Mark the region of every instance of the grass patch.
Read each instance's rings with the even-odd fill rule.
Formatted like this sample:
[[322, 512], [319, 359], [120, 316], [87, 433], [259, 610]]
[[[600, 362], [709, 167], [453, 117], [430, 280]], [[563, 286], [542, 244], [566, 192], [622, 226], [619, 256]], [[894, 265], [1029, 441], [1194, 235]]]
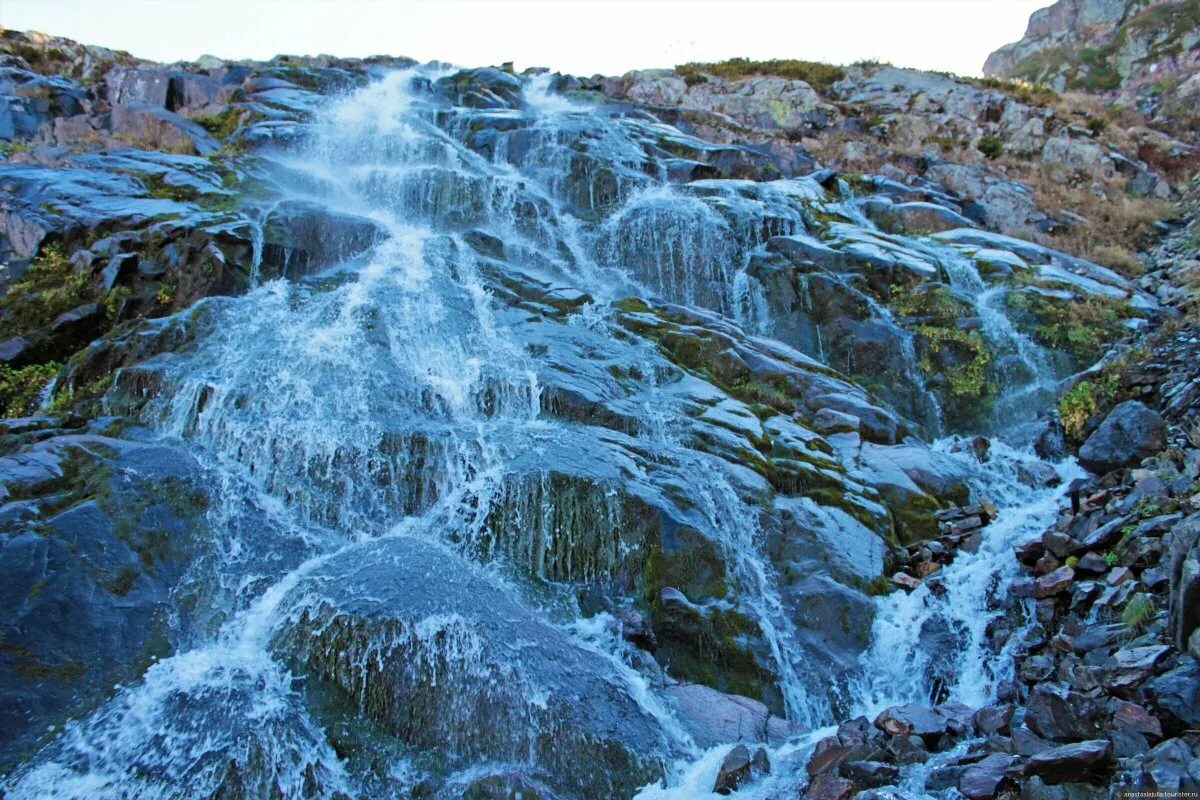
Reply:
[[825, 63], [791, 59], [776, 59], [760, 61], [743, 58], [734, 58], [718, 62], [692, 62], [675, 66], [675, 71], [687, 81], [704, 80], [704, 74], [731, 80], [754, 76], [775, 76], [804, 81], [818, 91], [826, 91], [846, 74], [841, 67]]
[[37, 410], [39, 396], [43, 390], [55, 377], [61, 368], [58, 362], [45, 362], [47, 363], [30, 365], [17, 369], [4, 365], [0, 365], [0, 411], [5, 419], [28, 416]]

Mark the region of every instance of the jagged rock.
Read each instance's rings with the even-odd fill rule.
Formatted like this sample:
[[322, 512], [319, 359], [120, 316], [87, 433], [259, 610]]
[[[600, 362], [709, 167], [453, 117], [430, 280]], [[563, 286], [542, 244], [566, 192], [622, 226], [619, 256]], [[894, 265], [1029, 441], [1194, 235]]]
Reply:
[[974, 724], [981, 733], [990, 735], [1007, 733], [1015, 710], [1013, 704], [1006, 703], [983, 707], [975, 713]]
[[1147, 682], [1146, 688], [1156, 707], [1166, 712], [1174, 720], [1176, 725], [1193, 726], [1200, 724], [1200, 663], [1193, 659], [1185, 659], [1183, 663], [1171, 670]]
[[958, 790], [970, 800], [984, 800], [995, 797], [1008, 777], [1008, 772], [1017, 760], [1013, 756], [1001, 753], [993, 753], [966, 769], [959, 780]]
[[1075, 780], [1090, 774], [1101, 774], [1110, 768], [1113, 754], [1112, 742], [1104, 740], [1091, 740], [1057, 747], [1031, 756], [1025, 764], [1025, 774], [1042, 778], [1046, 783], [1055, 784]]
[[163, 108], [145, 105], [121, 104], [113, 107], [112, 116], [112, 127], [114, 135], [128, 138], [147, 148], [176, 153], [207, 155], [217, 150], [220, 146], [201, 126]]
[[1096, 474], [1103, 474], [1115, 469], [1137, 465], [1145, 458], [1155, 454], [1166, 447], [1165, 424], [1161, 416], [1138, 401], [1130, 400], [1116, 406], [1079, 449], [1079, 463]]
[[1076, 740], [1094, 737], [1102, 732], [1104, 721], [1102, 709], [1092, 700], [1083, 695], [1060, 686], [1045, 683], [1034, 686], [1026, 706], [1025, 722], [1034, 733], [1051, 740]]
[[1160, 721], [1145, 708], [1139, 705], [1128, 702], [1120, 702], [1113, 712], [1113, 724], [1115, 728], [1132, 731], [1156, 738], [1162, 738], [1163, 732]]
[[1156, 666], [1166, 657], [1170, 650], [1168, 646], [1147, 646], [1143, 647], [1126, 647], [1116, 651], [1104, 666], [1103, 686], [1115, 692], [1125, 692], [1134, 689], [1154, 674]]
[[1145, 755], [1141, 768], [1141, 784], [1144, 788], [1170, 792], [1196, 791], [1200, 784], [1200, 764], [1197, 764], [1197, 757], [1181, 739], [1172, 739], [1159, 745]]

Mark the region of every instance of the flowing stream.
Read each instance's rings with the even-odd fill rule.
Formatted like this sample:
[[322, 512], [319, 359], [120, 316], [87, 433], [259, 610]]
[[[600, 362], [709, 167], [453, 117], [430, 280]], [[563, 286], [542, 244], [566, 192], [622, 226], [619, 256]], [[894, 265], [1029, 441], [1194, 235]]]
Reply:
[[[1075, 466], [1059, 464], [1060, 488], [1028, 489], [1017, 468], [1034, 457], [998, 440], [985, 464], [938, 441], [933, 449], [969, 472], [974, 491], [1000, 508], [977, 553], [961, 555], [940, 574], [941, 594], [924, 587], [876, 599], [869, 645], [838, 686], [825, 685], [804, 647], [759, 506], [761, 478], [719, 455], [737, 449], [722, 438], [763, 429], [751, 414], [623, 329], [615, 301], [633, 295], [693, 307], [714, 327], [767, 347], [766, 305], [747, 267], [770, 237], [804, 232], [804, 205], [823, 193], [812, 181], [670, 181], [668, 160], [644, 154], [666, 126], [601, 114], [548, 93], [544, 77], [527, 80], [521, 110], [447, 109], [430, 101], [430, 87], [448, 72], [394, 72], [322, 108], [302, 146], [265, 155], [280, 197], [262, 210], [264, 220], [291, 201], [373, 223], [377, 244], [316, 277], [262, 282], [242, 297], [202, 301], [192, 349], [160, 359], [161, 388], [140, 412], [152, 435], [189, 449], [210, 478], [212, 547], [189, 574], [191, 604], [175, 623], [178, 648], [92, 712], [70, 723], [3, 784], [9, 798], [349, 797], [450, 796], [482, 775], [517, 772], [536, 785], [555, 745], [618, 739], [635, 755], [579, 770], [630, 770], [640, 799], [707, 797], [726, 746], [700, 747], [665, 692], [664, 674], [620, 636], [621, 622], [576, 585], [620, 585], [639, 507], [669, 508], [667, 533], [699, 531], [724, 563], [728, 592], [702, 603], [704, 613], [748, 617], [793, 733], [772, 749], [775, 774], [748, 797], [795, 785], [808, 747], [844, 713], [872, 715], [893, 703], [948, 698], [979, 706], [992, 698], [1012, 656], [987, 645], [997, 595], [1016, 572], [1011, 545], [1048, 524]], [[969, 260], [945, 245], [919, 243], [975, 304], [989, 341], [1018, 361], [1000, 413], [1042, 402], [1052, 377], [1038, 348], [1016, 330]], [[357, 743], [353, 753], [379, 752], [369, 768], [328, 734], [336, 714], [305, 690], [305, 668], [336, 682], [360, 709], [415, 729], [404, 747]], [[556, 403], [595, 396], [619, 379], [624, 397], [605, 406], [621, 424], [586, 425], [545, 412]], [[933, 669], [925, 639], [938, 628], [953, 642], [949, 659]], [[381, 677], [432, 696], [374, 694]], [[588, 706], [591, 721], [559, 705], [563, 695]], [[912, 381], [911, 335], [901, 331]], [[900, 331], [886, 309], [876, 307], [878, 319]], [[441, 769], [440, 789], [422, 782]]]

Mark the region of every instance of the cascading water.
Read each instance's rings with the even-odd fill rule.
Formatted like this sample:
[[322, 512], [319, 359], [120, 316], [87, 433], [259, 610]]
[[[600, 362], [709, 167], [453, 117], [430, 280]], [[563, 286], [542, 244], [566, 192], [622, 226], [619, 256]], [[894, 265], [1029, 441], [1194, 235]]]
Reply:
[[[153, 359], [160, 386], [141, 411], [146, 426], [195, 453], [212, 478], [212, 550], [189, 574], [190, 608], [176, 623], [177, 651], [56, 736], [3, 784], [8, 797], [378, 797], [462, 787], [500, 771], [537, 786], [547, 773], [578, 773], [556, 791], [645, 797], [699, 797], [709, 791], [722, 747], [700, 747], [662, 691], [672, 668], [652, 670], [620, 633], [622, 623], [591, 596], [611, 586], [629, 590], [632, 531], [653, 528], [666, 547], [693, 534], [712, 543], [725, 572], [694, 579], [721, 587], [693, 612], [737, 621], [737, 637], [762, 641], [753, 667], [773, 680], [793, 735], [772, 751], [777, 773], [751, 797], [797, 785], [803, 754], [839, 710], [862, 712], [935, 694], [921, 635], [933, 624], [952, 631], [956, 682], [940, 691], [968, 703], [984, 702], [1004, 675], [1005, 652], [988, 652], [989, 601], [1011, 576], [1011, 544], [1046, 524], [1060, 495], [1022, 487], [1015, 471], [1025, 456], [997, 442], [988, 465], [971, 464], [977, 491], [1002, 507], [977, 554], [960, 557], [941, 574], [942, 596], [925, 588], [880, 600], [861, 673], [822, 686], [771, 557], [770, 514], [757, 504], [771, 486], [759, 472], [721, 457], [730, 452], [752, 464], [756, 448], [790, 447], [799, 488], [845, 486], [838, 513], [873, 537], [860, 519], [881, 506], [841, 470], [820, 437], [770, 407], [781, 389], [731, 377], [756, 403], [741, 403], [686, 372], [622, 326], [623, 296], [698, 307], [726, 351], [745, 326], [770, 333], [763, 287], [747, 268], [772, 237], [805, 233], [804, 206], [824, 196], [815, 181], [672, 180], [671, 148], [687, 139], [672, 128], [577, 107], [548, 92], [545, 77], [528, 81], [517, 109], [438, 103], [435, 94], [459, 86], [445, 71], [393, 72], [324, 108], [300, 147], [265, 154], [279, 196], [261, 210], [265, 221], [297, 201], [374, 226], [374, 246], [310, 279], [274, 280], [186, 312], [197, 334], [187, 350]], [[1033, 366], [1016, 384], [1045, 387], [1049, 374], [967, 261], [944, 245], [922, 246], [975, 301], [988, 336]], [[763, 339], [760, 362], [805, 356]], [[333, 734], [348, 716], [370, 731]], [[893, 317], [867, 297], [875, 317], [898, 329]], [[571, 415], [613, 416], [602, 424], [580, 425]], [[256, 268], [264, 249], [261, 227], [253, 239]], [[640, 322], [653, 331], [680, 312]], [[829, 369], [804, 361], [822, 381]], [[712, 569], [697, 555], [687, 569]]]

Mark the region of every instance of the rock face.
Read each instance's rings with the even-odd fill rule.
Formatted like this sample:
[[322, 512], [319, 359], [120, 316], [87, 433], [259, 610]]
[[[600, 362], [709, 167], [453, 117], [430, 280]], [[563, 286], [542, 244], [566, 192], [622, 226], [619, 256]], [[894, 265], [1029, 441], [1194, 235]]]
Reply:
[[1195, 25], [1194, 5], [1184, 0], [1061, 0], [1032, 14], [1024, 38], [992, 53], [984, 65], [985, 75], [1037, 81], [1062, 90], [1119, 91], [1147, 112], [1169, 116], [1187, 106], [1194, 107], [1196, 93], [1200, 88], [1194, 79], [1198, 64], [1197, 47], [1200, 37]]
[[1081, 447], [1079, 453], [1080, 463], [1089, 470], [1101, 474], [1124, 467], [1135, 466], [1143, 459], [1155, 454], [1166, 446], [1165, 423], [1160, 415], [1139, 402], [1130, 400], [1115, 407]]

